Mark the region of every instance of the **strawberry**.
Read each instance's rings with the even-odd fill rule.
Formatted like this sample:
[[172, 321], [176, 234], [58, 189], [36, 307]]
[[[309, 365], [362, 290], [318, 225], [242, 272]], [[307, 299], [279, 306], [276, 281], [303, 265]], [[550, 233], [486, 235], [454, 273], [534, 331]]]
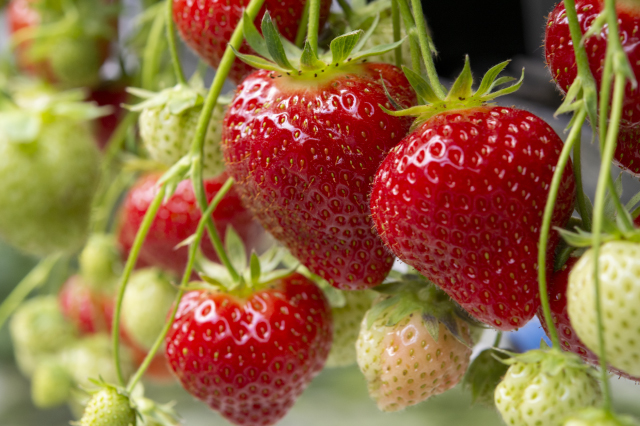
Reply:
[[41, 409], [45, 409], [63, 405], [69, 397], [73, 383], [69, 374], [59, 363], [51, 360], [47, 360], [38, 364], [31, 379], [31, 397], [35, 406]]
[[87, 405], [78, 426], [135, 426], [137, 421], [136, 413], [129, 398], [126, 394], [120, 392], [115, 388], [111, 386], [105, 386], [93, 394]]
[[[576, 257], [570, 257], [565, 265], [559, 270], [552, 274], [549, 284], [549, 300], [553, 321], [562, 345], [562, 349], [577, 354], [586, 362], [595, 365], [599, 365], [599, 361], [598, 356], [589, 349], [580, 339], [572, 326], [568, 311], [567, 298], [567, 288], [569, 279], [569, 275], [578, 260]], [[636, 381], [640, 381], [640, 378], [633, 377], [623, 371], [609, 366], [609, 371], [614, 374]], [[542, 307], [538, 309], [537, 315], [544, 330], [549, 335], [548, 328], [544, 318]]]
[[471, 349], [467, 346], [470, 342], [468, 324], [455, 316], [455, 307], [444, 293], [433, 285], [413, 276], [395, 296], [382, 296], [363, 320], [357, 343], [357, 362], [368, 383], [369, 393], [381, 411], [398, 411], [442, 393], [456, 385], [463, 377], [469, 363]]
[[[170, 167], [188, 153], [194, 136], [206, 93], [200, 79], [195, 79], [191, 86], [179, 85], [156, 93], [130, 88], [130, 92], [146, 100], [129, 109], [140, 112], [139, 121], [140, 137], [151, 158]], [[205, 178], [213, 177], [221, 173], [224, 168], [220, 145], [222, 122], [226, 108], [226, 102], [221, 98], [217, 104], [209, 123], [204, 141], [203, 172]]]
[[93, 233], [89, 238], [78, 259], [82, 278], [92, 289], [109, 293], [114, 291], [114, 282], [120, 275], [122, 267], [121, 256], [115, 237], [107, 234]]
[[553, 350], [548, 351], [534, 350], [508, 360], [510, 366], [504, 378], [495, 391], [495, 403], [506, 424], [522, 426], [562, 426], [564, 418], [583, 408], [591, 407], [600, 403], [602, 397], [599, 383], [594, 370], [584, 365], [576, 355]]
[[17, 63], [20, 69], [32, 75], [64, 86], [77, 87], [96, 85], [99, 81], [100, 68], [109, 55], [109, 42], [117, 34], [117, 9], [110, 1], [100, 0], [77, 0], [69, 2], [49, 2], [45, 0], [10, 0], [7, 13], [9, 30], [16, 44], [15, 51]]
[[[471, 91], [472, 78], [468, 61], [447, 97], [442, 100], [424, 89], [430, 84], [417, 74], [405, 69], [430, 104], [407, 111], [389, 112], [395, 115], [418, 114], [413, 130], [386, 158], [376, 174], [371, 197], [371, 210], [375, 225], [386, 245], [402, 260], [415, 268], [442, 288], [458, 303], [480, 321], [502, 330], [512, 330], [523, 326], [534, 315], [539, 305], [537, 274], [539, 230], [551, 180], [562, 146], [562, 141], [549, 125], [531, 113], [518, 109], [486, 105], [487, 100], [518, 88], [520, 83], [491, 94], [494, 79], [507, 64], [503, 63], [489, 70], [475, 95]], [[571, 164], [566, 164], [552, 219], [552, 226], [564, 226], [573, 212], [575, 187]], [[554, 232], [549, 239], [547, 258], [551, 259], [560, 237]]]
[[87, 235], [92, 198], [97, 186], [99, 175], [99, 154], [87, 123], [80, 120], [98, 117], [103, 112], [90, 104], [77, 102], [82, 95], [74, 92], [55, 94], [44, 93], [14, 98], [21, 105], [0, 109], [0, 213], [0, 237], [10, 244], [29, 254], [42, 256], [57, 252], [74, 252], [81, 247]]
[[[312, 272], [338, 288], [348, 290], [369, 288], [382, 282], [392, 266], [393, 259], [372, 227], [368, 203], [368, 196], [373, 175], [388, 150], [400, 141], [409, 128], [411, 119], [390, 117], [379, 109], [378, 104], [389, 104], [380, 80], [403, 105], [411, 105], [415, 99], [407, 81], [398, 68], [388, 64], [365, 63], [365, 58], [380, 52], [350, 50], [355, 46], [359, 48], [366, 40], [359, 31], [333, 39], [332, 52], [315, 59], [314, 67], [303, 63], [309, 50], [307, 45], [303, 62], [293, 57], [286, 59], [288, 65], [264, 65], [271, 70], [259, 70], [248, 76], [238, 88], [224, 121], [222, 145], [228, 172], [236, 181], [236, 187], [243, 201], [263, 226]], [[263, 22], [263, 32], [271, 35], [268, 43], [282, 43], [267, 13]], [[255, 57], [239, 54], [243, 60], [257, 64]]]
[[[545, 56], [550, 71], [559, 89], [565, 94], [577, 76], [577, 68], [564, 3], [560, 2], [549, 15], [545, 35]], [[640, 151], [637, 146], [638, 136], [637, 124], [640, 123], [640, 94], [629, 82], [626, 87], [617, 148], [615, 154], [615, 162], [635, 175], [640, 177]], [[637, 29], [640, 24], [640, 5], [633, 1], [617, 1], [616, 6], [620, 40], [636, 79], [640, 81], [640, 36]], [[605, 54], [607, 46], [608, 27], [605, 25], [598, 33], [585, 39], [584, 44], [587, 54], [590, 69], [596, 81], [597, 86], [601, 87]], [[590, 29], [596, 18], [603, 10], [603, 0], [576, 0], [575, 5], [581, 30], [583, 34]]]
[[370, 309], [372, 302], [372, 292], [368, 291], [352, 291], [344, 292], [334, 289], [333, 291], [340, 292], [341, 296], [341, 303], [332, 303], [333, 333], [332, 346], [326, 364], [328, 368], [349, 366], [356, 362], [356, 342], [359, 335], [360, 325], [366, 313]]
[[624, 415], [618, 415], [612, 412], [611, 410], [602, 408], [588, 407], [568, 417], [563, 424], [563, 426], [637, 426], [638, 422], [632, 417]]
[[54, 296], [40, 296], [27, 301], [17, 309], [10, 322], [10, 331], [15, 353], [15, 357], [19, 367], [24, 374], [29, 376], [34, 372], [39, 361], [52, 355], [76, 340], [76, 333], [72, 324], [67, 321], [61, 313]]
[[128, 338], [137, 346], [145, 350], [150, 349], [163, 328], [167, 314], [173, 303], [176, 291], [171, 285], [170, 279], [160, 270], [152, 268], [135, 271], [130, 277], [123, 300], [121, 321]]
[[[640, 331], [634, 324], [638, 324], [636, 304], [630, 301], [638, 300], [640, 296], [640, 247], [637, 243], [621, 241], [611, 241], [601, 246], [599, 257], [600, 298], [602, 309], [607, 361], [615, 368], [633, 376], [640, 376], [640, 345]], [[569, 319], [579, 338], [588, 348], [597, 353], [599, 348], [595, 302], [593, 256], [592, 250], [587, 250], [573, 267], [570, 273], [567, 294]]]
[[[199, 57], [214, 68], [218, 67], [231, 36], [241, 17], [244, 9], [248, 4], [250, 0], [234, 0], [230, 1], [214, 0], [203, 0], [199, 1], [185, 0], [173, 0], [173, 17], [180, 35], [187, 45], [197, 53]], [[297, 0], [266, 0], [255, 20], [257, 24], [268, 9], [287, 39], [291, 42], [295, 40], [304, 9], [304, 2]], [[254, 69], [236, 58], [228, 77], [238, 83]], [[322, 0], [320, 12], [320, 29], [328, 17], [331, 4], [331, 0]], [[245, 43], [240, 47], [240, 52], [252, 54], [256, 53]]]
[[[181, 275], [187, 263], [188, 247], [175, 247], [194, 233], [201, 216], [201, 214], [193, 193], [192, 184], [188, 179], [178, 184], [174, 194], [161, 206], [143, 246], [138, 261], [138, 267], [156, 266]], [[124, 252], [127, 257], [145, 214], [158, 190], [157, 181], [160, 175], [148, 175], [140, 179], [129, 192], [121, 210], [118, 238]], [[224, 236], [226, 227], [232, 226], [250, 248], [255, 248], [259, 245], [263, 235], [260, 225], [254, 221], [250, 212], [244, 208], [237, 193], [232, 189], [225, 197], [212, 216], [216, 223], [219, 233]], [[228, 179], [224, 173], [214, 178], [206, 180], [204, 186], [209, 202]], [[209, 258], [215, 260], [217, 256], [209, 239], [206, 235], [201, 245], [202, 252]]]
[[242, 285], [231, 291], [201, 289], [188, 292], [181, 300], [175, 320], [166, 339], [166, 356], [173, 371], [185, 389], [234, 424], [271, 425], [281, 419], [311, 380], [322, 368], [330, 349], [332, 332], [330, 307], [322, 292], [312, 281], [300, 274], [286, 272], [275, 278], [267, 278], [252, 286]]
[[106, 332], [110, 330], [114, 307], [113, 294], [108, 293], [95, 290], [85, 282], [85, 280], [79, 275], [73, 275], [63, 285], [58, 295], [58, 300], [59, 306], [66, 319], [72, 323], [81, 334], [93, 334], [101, 331]]
[[103, 84], [89, 92], [89, 100], [94, 102], [100, 106], [109, 106], [113, 111], [109, 114], [99, 118], [95, 121], [94, 130], [95, 138], [100, 148], [104, 149], [117, 126], [124, 115], [125, 111], [121, 106], [127, 101], [127, 93], [122, 83], [116, 82]]

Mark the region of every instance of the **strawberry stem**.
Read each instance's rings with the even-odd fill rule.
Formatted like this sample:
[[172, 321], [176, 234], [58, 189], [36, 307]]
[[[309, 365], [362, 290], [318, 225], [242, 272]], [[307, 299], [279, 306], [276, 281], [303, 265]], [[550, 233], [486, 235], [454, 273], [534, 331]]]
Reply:
[[350, 21], [353, 15], [353, 10], [349, 4], [346, 0], [337, 0], [340, 7], [343, 11], [344, 14], [347, 21]]
[[0, 330], [7, 320], [32, 291], [43, 285], [47, 280], [51, 272], [62, 256], [59, 254], [54, 254], [42, 259], [17, 285], [0, 305]]
[[295, 41], [295, 45], [302, 49], [305, 39], [307, 24], [308, 26], [309, 14], [310, 0], [305, 1], [305, 7], [300, 22], [296, 36]]
[[[397, 0], [392, 0], [391, 7], [392, 16], [393, 34], [393, 41], [396, 42], [400, 40], [401, 36], [401, 26], [399, 10]], [[403, 61], [402, 54], [402, 46], [398, 46], [395, 50], [395, 64], [397, 67], [401, 67]]]
[[160, 8], [153, 21], [147, 40], [143, 54], [141, 72], [141, 85], [144, 89], [151, 90], [156, 89], [155, 84], [155, 80], [159, 72], [158, 70], [160, 62], [161, 51], [160, 47], [163, 40], [162, 33], [165, 21], [166, 14], [162, 13], [162, 3], [155, 6]]
[[204, 212], [198, 224], [193, 240], [190, 244], [187, 264], [181, 280], [178, 293], [171, 312], [161, 332], [136, 372], [132, 377], [127, 386], [127, 391], [132, 392], [137, 383], [138, 383], [153, 360], [157, 352], [163, 344], [164, 340], [172, 325], [179, 307], [180, 302], [191, 276], [195, 262], [197, 251], [204, 234], [205, 226], [207, 222], [206, 218], [210, 217], [234, 183], [233, 178], [228, 178]]
[[[407, 29], [407, 33], [409, 36], [412, 69], [416, 74], [421, 74], [421, 61], [419, 44], [414, 34], [413, 29], [415, 26], [414, 20], [406, 0], [395, 0], [399, 8], [399, 11], [403, 20], [404, 27]], [[418, 95], [418, 104], [424, 104], [425, 100]]]
[[321, 4], [320, 0], [309, 0], [309, 18], [307, 35], [307, 39], [310, 45], [312, 52], [318, 57], [318, 45], [319, 23], [320, 6]]
[[430, 83], [436, 94], [441, 98], [445, 97], [446, 92], [439, 80], [436, 70], [431, 49], [432, 42], [428, 33], [425, 19], [422, 7], [421, 0], [411, 0], [415, 22], [415, 29], [417, 32], [418, 39], [422, 56]]
[[114, 359], [117, 375], [120, 385], [124, 386], [125, 382], [120, 363], [119, 351], [120, 335], [120, 316], [124, 295], [129, 278], [135, 266], [140, 251], [158, 210], [163, 201], [166, 190], [166, 185], [162, 184], [157, 192], [144, 217], [141, 225], [136, 234], [133, 245], [131, 249], [125, 265], [124, 270], [120, 279], [119, 286], [114, 313], [112, 328], [112, 332]]
[[496, 335], [496, 337], [492, 346], [492, 347], [497, 348], [499, 348], [500, 343], [502, 339], [502, 335], [503, 335], [502, 331], [498, 331]]
[[183, 72], [180, 62], [177, 50], [177, 45], [176, 36], [174, 28], [173, 15], [173, 0], [166, 0], [166, 20], [167, 38], [174, 71], [179, 84], [187, 85], [186, 79]]
[[574, 145], [580, 141], [581, 129], [587, 114], [585, 110], [581, 109], [574, 120], [573, 126], [560, 154], [553, 176], [546, 203], [541, 227], [538, 254], [538, 279], [540, 298], [545, 320], [553, 346], [559, 349], [561, 348], [556, 328], [553, 322], [549, 301], [546, 278], [547, 274], [547, 246], [553, 213], [557, 196], [564, 171]]
[[578, 141], [573, 148], [573, 169], [577, 192], [577, 208], [582, 220], [583, 225], [585, 229], [590, 230], [591, 228], [591, 219], [589, 211], [587, 207], [587, 202], [583, 187], [581, 164], [581, 141]]
[[[226, 48], [199, 117], [194, 138], [190, 151], [192, 158], [192, 182], [196, 199], [201, 210], [205, 210], [207, 206], [207, 201], [203, 183], [201, 162], [203, 156], [204, 142], [210, 120], [217, 103], [218, 98], [222, 90], [227, 76], [236, 58], [233, 49], [238, 49], [244, 39], [243, 28], [244, 16], [239, 21]], [[234, 280], [239, 280], [240, 277], [230, 261], [224, 250], [213, 221], [209, 215], [206, 219], [207, 231], [219, 258]], [[251, 0], [246, 9], [246, 15], [254, 20], [265, 0]]]

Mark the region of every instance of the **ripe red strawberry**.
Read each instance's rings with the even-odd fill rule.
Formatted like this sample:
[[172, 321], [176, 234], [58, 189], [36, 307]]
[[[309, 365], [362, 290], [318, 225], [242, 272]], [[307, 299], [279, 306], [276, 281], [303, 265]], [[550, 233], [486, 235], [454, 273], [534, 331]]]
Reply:
[[[138, 267], [156, 266], [181, 275], [186, 265], [188, 256], [188, 247], [175, 248], [177, 245], [195, 233], [201, 214], [193, 193], [192, 184], [188, 179], [178, 184], [175, 192], [161, 207], [152, 225], [139, 256]], [[121, 211], [118, 239], [127, 257], [144, 216], [158, 190], [157, 183], [159, 175], [149, 175], [140, 179], [128, 194]], [[249, 249], [259, 246], [264, 234], [259, 224], [253, 220], [251, 213], [243, 207], [238, 195], [232, 188], [212, 215], [216, 223], [220, 235], [224, 237], [227, 226], [231, 225], [243, 240]], [[214, 178], [206, 180], [204, 185], [208, 201], [211, 201], [228, 177], [224, 173]], [[217, 256], [208, 236], [204, 236], [201, 246], [203, 253], [212, 260], [216, 260]]]
[[[380, 82], [382, 80], [393, 97], [406, 107], [415, 103], [415, 96], [400, 69], [390, 64], [365, 63], [359, 59], [367, 55], [363, 52], [334, 52], [333, 62], [327, 66], [331, 53], [316, 60], [317, 69], [294, 71], [303, 66], [279, 67], [275, 64], [271, 68], [279, 71], [258, 70], [247, 77], [238, 88], [224, 121], [222, 143], [227, 170], [236, 180], [236, 187], [244, 203], [267, 230], [310, 270], [338, 288], [351, 290], [369, 288], [382, 282], [392, 265], [393, 259], [372, 227], [368, 203], [371, 182], [377, 168], [389, 149], [396, 145], [409, 129], [411, 119], [390, 117], [377, 106], [382, 103], [390, 106]], [[353, 36], [352, 47], [359, 40], [360, 34], [333, 39], [332, 45]], [[270, 25], [267, 14], [262, 26]], [[297, 63], [293, 57], [288, 62]]]
[[198, 290], [187, 293], [181, 301], [177, 315], [166, 340], [166, 355], [171, 367], [186, 390], [235, 424], [267, 425], [274, 424], [283, 417], [314, 376], [322, 369], [331, 346], [331, 309], [321, 290], [311, 281], [297, 272], [265, 283], [251, 290], [243, 286], [237, 292], [224, 293], [213, 290]]
[[[185, 43], [212, 67], [217, 68], [233, 32], [242, 15], [244, 8], [249, 4], [249, 0], [201, 0], [197, 1], [189, 0], [173, 0], [173, 15], [177, 28]], [[265, 0], [264, 4], [255, 21], [257, 23], [261, 21], [264, 14], [267, 9], [273, 17], [285, 37], [290, 41], [294, 41], [299, 27], [304, 8], [304, 2], [297, 0]], [[234, 82], [238, 83], [254, 69], [236, 58], [229, 75]], [[328, 17], [331, 4], [331, 0], [321, 0], [320, 23], [320, 29]], [[240, 52], [252, 54], [256, 53], [245, 43], [240, 47]]]
[[[480, 320], [504, 331], [521, 327], [534, 315], [539, 305], [537, 275], [539, 229], [550, 183], [563, 142], [545, 121], [528, 112], [506, 107], [478, 106], [487, 94], [471, 92], [471, 74], [468, 64], [445, 100], [434, 99], [433, 105], [424, 106], [416, 127], [385, 159], [376, 175], [371, 198], [371, 210], [376, 227], [386, 245], [403, 261], [412, 266], [441, 287], [466, 310]], [[569, 163], [565, 169], [552, 220], [552, 226], [563, 226], [572, 215], [575, 191], [572, 169]], [[548, 258], [552, 259], [559, 237], [553, 232], [548, 245]], [[454, 100], [464, 99], [456, 109], [439, 112]], [[490, 72], [495, 77], [506, 64], [502, 63]], [[483, 82], [479, 91], [489, 90], [491, 84]]]
[[74, 325], [81, 334], [93, 334], [99, 332], [106, 332], [110, 330], [114, 307], [114, 303], [113, 296], [93, 289], [83, 279], [80, 275], [73, 275], [65, 282], [58, 295], [58, 300], [60, 308], [65, 317]]
[[[594, 365], [599, 365], [598, 356], [594, 353], [580, 340], [571, 323], [568, 312], [567, 301], [567, 288], [569, 276], [571, 270], [579, 258], [575, 257], [570, 257], [565, 265], [558, 271], [554, 272], [549, 281], [549, 299], [552, 316], [563, 350], [569, 351], [575, 353], [581, 357], [584, 361]], [[640, 378], [633, 377], [623, 371], [610, 366], [609, 371], [614, 374], [636, 381], [640, 381]], [[542, 310], [542, 307], [539, 307], [537, 315], [543, 328], [548, 336], [549, 332]]]
[[[576, 77], [577, 69], [564, 3], [560, 2], [550, 14], [547, 23], [545, 38], [545, 50], [546, 60], [554, 80], [561, 91], [566, 93]], [[640, 177], [640, 151], [637, 146], [638, 134], [636, 127], [640, 122], [640, 92], [632, 88], [631, 82], [626, 85], [620, 132], [615, 157], [617, 164]], [[616, 1], [620, 39], [636, 78], [640, 81], [640, 34], [638, 30], [640, 23], [640, 6], [632, 1]], [[608, 27], [604, 26], [600, 33], [585, 39], [584, 43], [591, 71], [599, 88], [601, 84], [607, 41]], [[591, 27], [595, 19], [603, 9], [603, 0], [576, 0], [575, 2], [579, 23], [583, 34]]]
[[[75, 87], [96, 85], [99, 80], [99, 71], [110, 52], [110, 41], [117, 32], [117, 10], [110, 0], [88, 0], [57, 3], [40, 0], [10, 0], [7, 11], [9, 32], [22, 41], [16, 44], [15, 53], [18, 66], [21, 70], [50, 82]], [[65, 31], [59, 31], [63, 22]], [[56, 31], [52, 31], [52, 26], [56, 26]]]

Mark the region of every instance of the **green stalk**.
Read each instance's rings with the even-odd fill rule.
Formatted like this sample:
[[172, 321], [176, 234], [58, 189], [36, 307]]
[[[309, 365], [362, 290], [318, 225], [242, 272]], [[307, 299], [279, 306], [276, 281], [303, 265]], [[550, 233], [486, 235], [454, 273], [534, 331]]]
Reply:
[[431, 41], [428, 33], [421, 2], [421, 0], [411, 0], [418, 38], [423, 59], [427, 72], [427, 76], [432, 87], [438, 97], [443, 98], [446, 96], [446, 91], [440, 82], [436, 71], [431, 48]]
[[591, 230], [591, 220], [587, 206], [587, 201], [583, 186], [581, 166], [581, 141], [578, 141], [573, 148], [573, 169], [577, 191], [577, 208], [582, 220], [583, 225], [586, 230]]
[[541, 227], [539, 244], [538, 249], [538, 272], [539, 294], [546, 324], [554, 348], [561, 349], [561, 347], [556, 329], [552, 318], [548, 295], [546, 278], [547, 252], [547, 246], [553, 213], [555, 206], [557, 196], [565, 167], [570, 158], [570, 154], [574, 145], [580, 141], [581, 129], [587, 115], [586, 110], [581, 109], [578, 113], [566, 142], [563, 147], [554, 172], [546, 203]]
[[[235, 55], [229, 45], [238, 50], [244, 38], [243, 31], [243, 17], [238, 23], [234, 31], [220, 63], [198, 120], [194, 139], [191, 146], [190, 153], [193, 159], [192, 182], [197, 201], [201, 210], [205, 210], [208, 205], [202, 179], [202, 171], [201, 160], [203, 156], [204, 142], [209, 123], [225, 81], [235, 59]], [[227, 269], [234, 280], [239, 280], [239, 275], [233, 266], [224, 250], [219, 236], [212, 219], [208, 216], [206, 224], [207, 230], [211, 241], [221, 262]], [[251, 0], [247, 7], [246, 12], [250, 19], [254, 19], [262, 6], [265, 0]]]
[[140, 380], [153, 360], [157, 352], [162, 345], [173, 323], [182, 297], [186, 287], [189, 282], [195, 262], [197, 251], [205, 231], [206, 218], [210, 217], [224, 197], [232, 187], [233, 183], [233, 178], [229, 178], [218, 192], [204, 213], [198, 224], [193, 240], [190, 244], [187, 266], [183, 274], [179, 290], [170, 315], [157, 339], [136, 372], [132, 377], [127, 387], [127, 392], [132, 392], [135, 386]]
[[[610, 120], [611, 124], [606, 135], [602, 157], [601, 169], [599, 174], [594, 205], [593, 228], [592, 232], [593, 238], [593, 250], [594, 276], [596, 300], [596, 309], [598, 329], [598, 341], [599, 347], [597, 353], [599, 357], [603, 385], [604, 409], [610, 412], [612, 405], [608, 379], [606, 354], [602, 307], [600, 296], [599, 257], [602, 227], [604, 216], [604, 205], [607, 183], [610, 178], [610, 172], [616, 146], [620, 119], [622, 115], [622, 105], [626, 81], [624, 77], [616, 76], [614, 86], [613, 106]], [[617, 197], [614, 192], [611, 197]]]
[[[416, 38], [415, 29], [415, 23], [410, 9], [406, 0], [394, 0], [398, 5], [400, 14], [403, 20], [404, 28], [406, 29], [409, 36], [412, 70], [421, 75], [421, 57], [419, 44]], [[418, 104], [424, 104], [425, 101], [418, 96]]]
[[309, 18], [309, 14], [310, 0], [306, 0], [303, 14], [301, 18], [295, 40], [295, 45], [301, 48], [303, 47]]
[[59, 254], [54, 254], [43, 259], [20, 281], [7, 297], [0, 305], [0, 329], [13, 313], [28, 296], [32, 291], [41, 286], [46, 282], [52, 270], [62, 256]]
[[353, 10], [349, 4], [346, 0], [338, 0], [338, 3], [342, 10], [347, 20], [347, 21], [351, 21], [351, 19], [353, 15]]
[[[393, 35], [393, 41], [396, 42], [401, 39], [401, 29], [400, 14], [398, 5], [397, 0], [392, 0], [391, 9], [392, 13]], [[394, 53], [395, 57], [395, 65], [400, 68], [403, 62], [402, 53], [402, 46], [400, 46], [395, 49]]]
[[[146, 45], [143, 54], [141, 74], [141, 85], [144, 89], [151, 90], [155, 89], [155, 79], [158, 73], [161, 51], [160, 47], [163, 41], [162, 34], [166, 15], [162, 13], [158, 13], [154, 19], [148, 36]], [[165, 0], [170, 2], [172, 0]]]
[[611, 94], [611, 82], [613, 78], [613, 64], [611, 60], [606, 59], [603, 70], [602, 81], [602, 85], [600, 89], [599, 110], [599, 130], [600, 150], [604, 151], [604, 143], [608, 130], [608, 125], [607, 121], [609, 108], [609, 102]]
[[319, 25], [319, 21], [320, 7], [321, 3], [320, 0], [309, 0], [310, 5], [309, 8], [309, 19], [308, 26], [307, 39], [314, 54], [318, 57], [318, 45]]
[[500, 343], [502, 339], [502, 335], [503, 335], [502, 331], [498, 331], [496, 337], [492, 346], [495, 348], [498, 348]]
[[165, 0], [167, 5], [166, 4], [167, 38], [168, 42], [174, 70], [178, 84], [188, 85], [181, 66], [177, 50], [177, 44], [173, 18], [173, 12], [172, 8], [173, 4], [173, 0]]
[[117, 375], [120, 385], [124, 385], [125, 382], [120, 363], [119, 352], [120, 328], [120, 316], [124, 295], [129, 278], [135, 266], [140, 251], [158, 210], [163, 202], [166, 187], [163, 184], [159, 189], [148, 209], [138, 230], [128, 257], [120, 280], [114, 313], [112, 329], [113, 349]]

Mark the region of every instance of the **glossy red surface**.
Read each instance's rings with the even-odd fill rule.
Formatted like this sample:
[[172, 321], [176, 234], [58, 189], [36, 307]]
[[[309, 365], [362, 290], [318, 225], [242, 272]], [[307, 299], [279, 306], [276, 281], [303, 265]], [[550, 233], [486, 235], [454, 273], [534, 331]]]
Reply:
[[[571, 270], [579, 258], [575, 257], [571, 257], [563, 267], [552, 275], [549, 281], [549, 297], [552, 319], [556, 328], [561, 345], [564, 350], [578, 354], [584, 361], [597, 366], [599, 363], [598, 356], [594, 353], [580, 340], [572, 326], [569, 316], [566, 296], [569, 276]], [[640, 378], [634, 377], [622, 371], [610, 366], [609, 371], [613, 374], [638, 382]], [[538, 310], [537, 315], [546, 334], [550, 335], [547, 326], [541, 306]]]
[[58, 299], [61, 310], [64, 316], [75, 325], [78, 330], [83, 334], [91, 334], [99, 332], [108, 332], [111, 328], [114, 306], [112, 297], [92, 290], [89, 286], [85, 284], [79, 275], [72, 275], [65, 283], [59, 292]]
[[[545, 51], [547, 63], [552, 75], [560, 89], [565, 93], [573, 82], [577, 74], [573, 45], [570, 35], [564, 3], [560, 2], [549, 16], [546, 29], [545, 42]], [[636, 79], [640, 80], [640, 9], [636, 10], [623, 5], [618, 2], [617, 11], [619, 18], [619, 33], [622, 44], [632, 66]], [[597, 86], [601, 86], [607, 40], [608, 28], [605, 24], [601, 32], [585, 40], [585, 48], [589, 61], [590, 68], [596, 80]], [[628, 82], [625, 93], [625, 100], [623, 107], [622, 126], [630, 126], [640, 123], [640, 91], [632, 89]], [[581, 30], [583, 34], [589, 29], [603, 8], [603, 0], [575, 0]]]
[[[192, 49], [205, 61], [214, 68], [218, 67], [226, 47], [237, 24], [250, 0], [173, 0], [173, 15], [178, 31], [187, 45]], [[264, 13], [268, 10], [274, 22], [283, 36], [290, 41], [294, 41], [296, 36], [305, 5], [305, 0], [265, 0], [263, 7], [256, 17], [255, 24], [259, 31]], [[228, 76], [237, 83], [255, 69], [236, 58]], [[329, 11], [331, 4], [331, 0], [321, 0], [320, 21], [321, 29], [329, 15]], [[248, 54], [256, 54], [244, 41], [239, 51]]]
[[[386, 158], [376, 176], [371, 197], [371, 208], [375, 225], [383, 240], [400, 259], [412, 266], [441, 287], [465, 309], [478, 319], [501, 330], [511, 330], [523, 326], [535, 313], [539, 305], [537, 271], [539, 229], [550, 183], [562, 146], [562, 140], [544, 121], [525, 111], [502, 107], [480, 107], [441, 113], [431, 118], [403, 140]], [[563, 226], [571, 217], [576, 189], [570, 163], [564, 172], [551, 226]], [[548, 259], [552, 265], [554, 250], [559, 239], [558, 234], [552, 231], [548, 247]]]
[[240, 85], [224, 120], [222, 143], [227, 170], [236, 179], [238, 192], [244, 203], [268, 231], [283, 244], [310, 270], [341, 289], [364, 289], [381, 283], [392, 266], [393, 257], [385, 248], [372, 226], [368, 202], [370, 186], [377, 168], [389, 150], [399, 142], [408, 130], [412, 119], [393, 117], [382, 111], [377, 104], [390, 106], [379, 82], [382, 76], [392, 96], [407, 107], [415, 102], [415, 96], [401, 71], [392, 65], [380, 64], [355, 65], [341, 76], [324, 78], [322, 83], [301, 80], [262, 70], [254, 72]]
[[[185, 268], [188, 257], [188, 246], [176, 248], [177, 245], [195, 233], [201, 216], [201, 211], [197, 205], [190, 180], [186, 180], [179, 183], [174, 194], [161, 206], [140, 252], [137, 267], [156, 266], [172, 272], [180, 276]], [[157, 182], [159, 175], [150, 175], [140, 179], [129, 192], [121, 210], [118, 236], [125, 260], [128, 255], [145, 214], [158, 191]], [[265, 233], [260, 225], [254, 220], [250, 212], [244, 208], [236, 191], [232, 188], [219, 205], [212, 215], [221, 238], [223, 239], [230, 224], [243, 240], [248, 250], [259, 247]], [[204, 187], [209, 203], [228, 179], [225, 173], [214, 178], [205, 180]], [[218, 259], [209, 237], [206, 233], [201, 244], [202, 253], [214, 262]]]
[[235, 424], [252, 425], [271, 425], [281, 419], [313, 378], [322, 368], [330, 350], [332, 334], [331, 311], [322, 291], [312, 282], [300, 274], [295, 273], [283, 279], [278, 280], [244, 298], [202, 290], [187, 293], [181, 301], [176, 318], [166, 339], [166, 355], [171, 367], [185, 389]]

